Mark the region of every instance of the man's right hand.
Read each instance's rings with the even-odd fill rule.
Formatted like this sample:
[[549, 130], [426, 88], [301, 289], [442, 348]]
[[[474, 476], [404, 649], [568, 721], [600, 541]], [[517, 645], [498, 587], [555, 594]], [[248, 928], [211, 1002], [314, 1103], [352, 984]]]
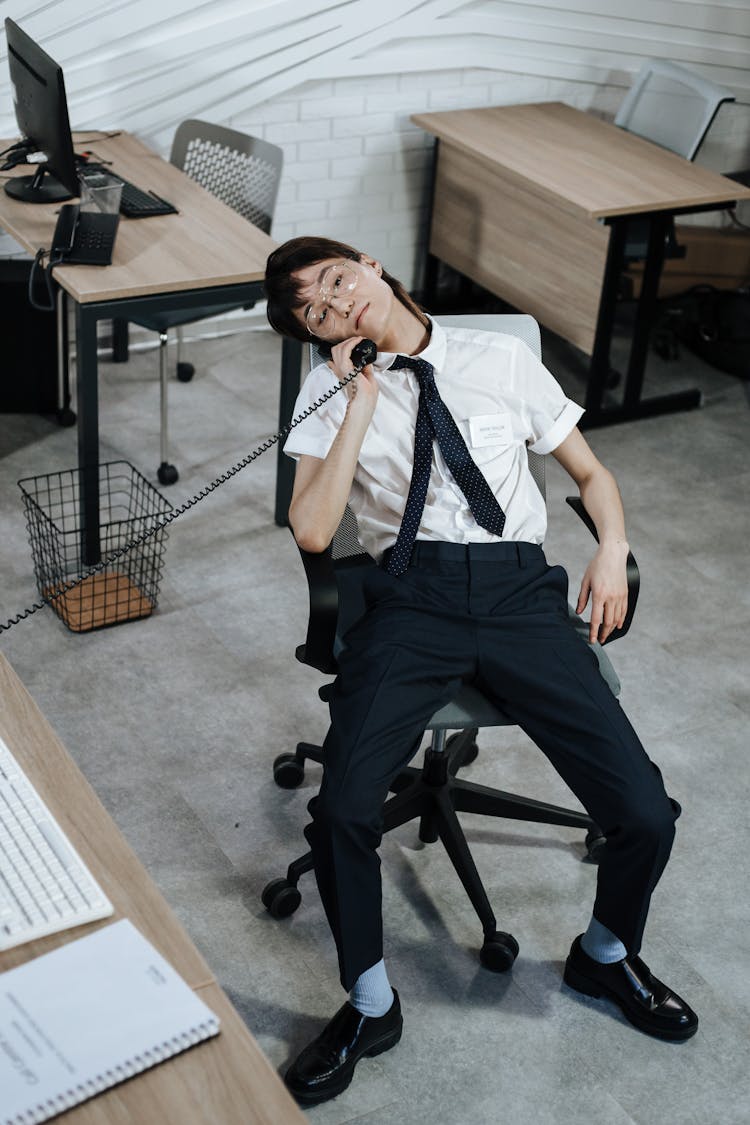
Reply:
[[[369, 411], [369, 418], [373, 415], [379, 391], [372, 365], [367, 365], [359, 375], [344, 387], [344, 392], [351, 405], [358, 399], [358, 409]], [[331, 359], [327, 364], [340, 381], [344, 381], [351, 373], [355, 366], [351, 358], [351, 354], [354, 348], [364, 337], [356, 336], [347, 339], [333, 346]]]

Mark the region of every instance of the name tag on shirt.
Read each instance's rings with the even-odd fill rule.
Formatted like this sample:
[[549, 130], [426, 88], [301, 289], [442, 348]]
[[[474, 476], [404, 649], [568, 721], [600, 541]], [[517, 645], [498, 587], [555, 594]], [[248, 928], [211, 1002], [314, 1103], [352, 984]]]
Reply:
[[512, 442], [512, 429], [510, 413], [500, 413], [495, 414], [474, 416], [468, 420], [470, 435], [471, 447], [476, 448], [494, 445], [506, 445]]

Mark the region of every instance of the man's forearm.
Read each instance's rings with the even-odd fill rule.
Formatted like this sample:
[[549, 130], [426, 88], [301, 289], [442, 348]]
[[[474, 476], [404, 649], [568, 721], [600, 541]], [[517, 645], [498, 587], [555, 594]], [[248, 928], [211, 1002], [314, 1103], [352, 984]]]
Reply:
[[302, 548], [314, 552], [326, 550], [341, 520], [348, 500], [360, 450], [369, 422], [367, 415], [353, 409], [349, 402], [345, 417], [328, 454], [304, 488], [294, 496], [289, 512], [289, 521], [297, 541]]
[[599, 465], [596, 471], [580, 484], [580, 495], [586, 509], [596, 527], [600, 544], [605, 547], [619, 545], [626, 550], [628, 546], [625, 530], [624, 512], [618, 487], [612, 474], [603, 466]]

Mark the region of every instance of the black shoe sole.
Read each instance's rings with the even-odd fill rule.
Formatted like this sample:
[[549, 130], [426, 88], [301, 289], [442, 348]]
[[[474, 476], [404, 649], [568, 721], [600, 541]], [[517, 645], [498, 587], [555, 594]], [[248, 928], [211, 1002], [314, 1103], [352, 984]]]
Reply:
[[578, 992], [594, 998], [604, 997], [617, 1004], [625, 1018], [634, 1026], [645, 1033], [664, 1040], [673, 1041], [684, 1041], [692, 1037], [696, 1032], [698, 1028], [697, 1024], [686, 1029], [667, 1029], [653, 1026], [649, 1021], [638, 1013], [630, 1011], [613, 991], [600, 983], [585, 976], [566, 963], [563, 978], [565, 983]]
[[352, 1082], [355, 1068], [361, 1058], [374, 1057], [394, 1047], [399, 1041], [402, 1035], [403, 1023], [395, 1030], [374, 1043], [365, 1051], [357, 1057], [335, 1085], [330, 1085], [324, 1089], [320, 1088], [314, 1091], [298, 1091], [287, 1084], [287, 1088], [299, 1104], [305, 1106], [313, 1106], [334, 1098], [344, 1092]]

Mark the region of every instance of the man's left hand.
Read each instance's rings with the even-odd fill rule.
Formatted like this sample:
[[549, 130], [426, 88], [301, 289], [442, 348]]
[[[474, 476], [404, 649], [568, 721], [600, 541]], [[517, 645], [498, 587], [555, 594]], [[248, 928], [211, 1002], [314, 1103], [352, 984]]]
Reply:
[[580, 615], [591, 597], [591, 615], [588, 641], [604, 643], [614, 629], [622, 627], [627, 612], [628, 596], [626, 564], [629, 546], [623, 539], [609, 543], [601, 544], [589, 565], [582, 580], [576, 611]]

